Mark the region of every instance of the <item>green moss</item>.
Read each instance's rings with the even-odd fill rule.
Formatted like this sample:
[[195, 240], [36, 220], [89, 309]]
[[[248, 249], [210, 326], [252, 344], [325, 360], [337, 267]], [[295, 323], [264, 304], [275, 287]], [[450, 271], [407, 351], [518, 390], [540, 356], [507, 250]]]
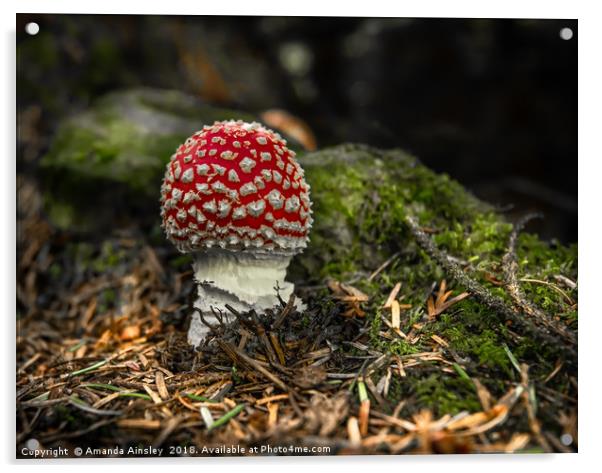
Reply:
[[97, 272], [101, 273], [112, 270], [126, 257], [125, 249], [116, 247], [113, 242], [107, 240], [102, 243], [100, 254], [91, 261], [90, 268]]
[[490, 369], [501, 369], [508, 376], [512, 376], [510, 364], [509, 360], [503, 348], [502, 338], [497, 332], [492, 329], [487, 328], [479, 332], [470, 331], [464, 321], [455, 324], [446, 317], [438, 323], [437, 327], [441, 335], [460, 356], [468, 357], [479, 366]]
[[475, 265], [476, 269], [485, 270], [492, 270], [491, 263], [492, 257], [501, 258], [506, 249], [507, 239], [512, 227], [507, 223], [501, 220], [499, 216], [491, 212], [475, 214], [470, 220], [454, 221], [448, 228], [444, 228], [433, 237], [435, 243], [455, 255], [463, 255], [467, 261]]
[[380, 314], [380, 310], [377, 310], [375, 314], [369, 314], [370, 332], [369, 330], [371, 347], [384, 352], [396, 355], [406, 355], [420, 352], [420, 346], [410, 344], [405, 340], [401, 338], [393, 341], [389, 341], [381, 337], [379, 333], [383, 328], [383, 323]]
[[415, 411], [425, 408], [430, 409], [437, 417], [446, 414], [454, 415], [462, 411], [476, 412], [482, 409], [473, 386], [462, 378], [440, 373], [434, 373], [421, 377], [412, 375], [402, 378], [396, 377], [392, 378], [389, 394], [391, 400], [396, 401], [408, 398], [415, 407]]
[[577, 245], [563, 246], [553, 242], [549, 243], [540, 241], [535, 235], [524, 234], [520, 236], [517, 251], [521, 276], [531, 281], [522, 281], [521, 286], [529, 300], [546, 312], [557, 316], [566, 321], [576, 322], [576, 306], [570, 302], [576, 302], [578, 295], [578, 289], [562, 286], [555, 280], [556, 276], [561, 275], [576, 280], [577, 272]]
[[397, 355], [407, 355], [420, 352], [420, 350], [418, 346], [408, 343], [405, 339], [400, 339], [389, 343], [386, 348], [389, 353]]
[[416, 396], [419, 403], [425, 406], [433, 406], [436, 415], [451, 414], [456, 414], [461, 411], [465, 410], [474, 412], [480, 410], [480, 404], [473, 388], [469, 385], [463, 379], [450, 377], [445, 375], [434, 374], [423, 379], [417, 380], [413, 388]]
[[[448, 240], [460, 241], [461, 224], [477, 212], [491, 209], [470, 195], [457, 183], [444, 175], [438, 175], [422, 165], [413, 157], [399, 150], [383, 151], [357, 145], [344, 145], [303, 156], [301, 161], [312, 189], [312, 199], [314, 203], [315, 227], [311, 236], [311, 245], [305, 255], [298, 259], [300, 266], [304, 266], [306, 275], [323, 277], [328, 276], [344, 278], [357, 273], [375, 268], [375, 262], [384, 260], [394, 251], [404, 248], [408, 237], [402, 221], [408, 212], [436, 222], [443, 222], [442, 231], [455, 230], [447, 235]], [[447, 226], [455, 223], [453, 219], [457, 219], [458, 226]], [[488, 228], [489, 233], [496, 230]]]
[[79, 126], [64, 127], [59, 131], [53, 148], [45, 158], [42, 166], [51, 167], [54, 175], [60, 169], [62, 183], [66, 176], [76, 175], [81, 179], [108, 179], [128, 185], [133, 191], [152, 194], [156, 191], [147, 184], [158, 177], [158, 172], [164, 165], [165, 157], [170, 156], [182, 140], [182, 135], [151, 136], [141, 137], [141, 132], [136, 126], [126, 121], [115, 119], [107, 123], [101, 134], [94, 130]]

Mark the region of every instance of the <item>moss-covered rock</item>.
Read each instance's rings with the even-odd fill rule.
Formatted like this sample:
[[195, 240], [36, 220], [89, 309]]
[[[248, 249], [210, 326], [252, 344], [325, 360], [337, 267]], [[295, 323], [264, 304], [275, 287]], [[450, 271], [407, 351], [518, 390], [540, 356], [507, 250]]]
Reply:
[[443, 174], [436, 174], [420, 163], [418, 159], [400, 150], [381, 150], [360, 145], [347, 144], [304, 155], [299, 158], [312, 189], [315, 218], [310, 247], [297, 261], [305, 269], [307, 275], [343, 277], [352, 276], [359, 271], [373, 269], [396, 251], [404, 248], [404, 216], [410, 213], [434, 224], [433, 217], [452, 226], [492, 211], [491, 207], [475, 198], [460, 185]]
[[127, 222], [134, 211], [143, 218], [153, 213], [149, 211], [156, 203], [165, 164], [180, 143], [204, 125], [234, 117], [252, 121], [252, 115], [225, 109], [211, 107], [194, 97], [175, 91], [151, 89], [136, 89], [109, 94], [98, 101], [90, 110], [70, 118], [61, 124], [50, 150], [40, 162], [46, 188], [46, 207], [52, 221], [61, 228], [100, 229], [108, 223], [119, 225], [121, 219]]
[[[490, 292], [511, 304], [503, 284], [501, 261], [506, 251], [512, 225], [491, 206], [477, 199], [456, 182], [423, 166], [417, 159], [399, 150], [384, 151], [360, 145], [343, 145], [302, 156], [301, 161], [312, 189], [315, 222], [308, 249], [296, 259], [292, 267], [293, 279], [317, 282], [329, 277], [352, 282], [372, 298], [364, 307], [371, 321], [371, 343], [374, 348], [396, 355], [407, 355], [432, 348], [430, 334], [442, 337], [453, 351], [474, 370], [471, 374], [496, 373], [502, 378], [515, 377], [506, 346], [522, 361], [529, 361], [535, 376], [542, 376], [551, 370], [555, 361], [564, 357], [555, 345], [515, 331], [504, 317], [472, 297], [462, 300], [440, 316], [430, 319], [426, 315], [426, 300], [440, 281], [449, 277], [418, 245], [405, 223], [406, 216], [412, 215], [427, 229], [435, 243], [459, 263], [467, 274]], [[557, 282], [564, 277], [577, 281], [577, 245], [564, 246], [555, 241], [543, 242], [533, 234], [520, 234], [517, 247], [518, 275], [527, 298], [560, 322], [576, 330], [576, 310], [577, 288]], [[411, 344], [404, 340], [388, 341], [378, 335], [384, 327], [381, 307], [395, 283], [401, 283], [400, 298], [411, 307], [402, 316], [402, 329], [406, 334], [413, 330], [426, 335], [427, 343]], [[375, 277], [368, 278], [381, 264], [390, 259], [388, 266]], [[466, 289], [452, 281], [450, 288], [455, 295]], [[425, 396], [430, 390], [425, 388], [420, 395]]]

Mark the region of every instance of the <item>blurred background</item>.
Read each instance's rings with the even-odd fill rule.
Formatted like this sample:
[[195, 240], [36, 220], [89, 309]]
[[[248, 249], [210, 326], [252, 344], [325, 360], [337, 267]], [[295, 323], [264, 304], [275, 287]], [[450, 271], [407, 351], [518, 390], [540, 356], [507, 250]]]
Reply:
[[[529, 227], [547, 239], [556, 238], [565, 243], [577, 241], [577, 21], [571, 20], [396, 19], [354, 18], [55, 15], [17, 15], [18, 173], [35, 176], [39, 159], [47, 151], [60, 121], [89, 107], [97, 97], [118, 89], [146, 86], [179, 90], [221, 107], [240, 109], [259, 116], [272, 109], [283, 110], [302, 122], [306, 148], [358, 141], [383, 148], [400, 147], [414, 154], [434, 170], [447, 173], [483, 199], [490, 202], [513, 219], [529, 211], [542, 211], [546, 217]], [[25, 24], [35, 21], [41, 28], [35, 36], [25, 32]]]

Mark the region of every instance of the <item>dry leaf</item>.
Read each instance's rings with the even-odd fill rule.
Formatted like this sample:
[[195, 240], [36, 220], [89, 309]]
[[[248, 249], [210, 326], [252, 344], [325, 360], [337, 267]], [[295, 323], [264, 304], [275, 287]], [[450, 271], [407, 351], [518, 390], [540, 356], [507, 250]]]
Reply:
[[433, 320], [439, 315], [446, 311], [450, 307], [454, 304], [464, 299], [469, 296], [470, 293], [464, 292], [450, 299], [449, 298], [453, 291], [446, 291], [446, 281], [442, 280], [436, 297], [430, 296], [427, 302], [427, 312], [429, 319]]

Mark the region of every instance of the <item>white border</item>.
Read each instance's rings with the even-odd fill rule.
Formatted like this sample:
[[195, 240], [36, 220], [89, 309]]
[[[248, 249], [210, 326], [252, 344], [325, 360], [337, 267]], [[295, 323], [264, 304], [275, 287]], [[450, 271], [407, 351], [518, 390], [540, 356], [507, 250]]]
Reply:
[[[3, 182], [0, 200], [0, 221], [5, 231], [1, 232], [3, 280], [1, 285], [2, 317], [9, 329], [4, 331], [7, 363], [3, 363], [5, 386], [0, 391], [6, 420], [1, 431], [4, 461], [10, 464], [14, 453], [14, 324], [15, 226], [15, 163], [15, 12], [149, 14], [217, 14], [339, 16], [469, 17], [578, 18], [579, 64], [579, 178], [580, 312], [579, 419], [580, 453], [576, 455], [464, 456], [426, 457], [262, 458], [184, 460], [164, 459], [129, 461], [129, 465], [156, 472], [176, 463], [179, 468], [238, 469], [247, 472], [285, 469], [291, 473], [318, 467], [349, 471], [416, 469], [423, 471], [471, 471], [504, 472], [528, 468], [549, 471], [590, 471], [598, 457], [601, 420], [599, 352], [602, 312], [596, 301], [602, 276], [599, 239], [601, 234], [599, 196], [601, 169], [600, 110], [601, 64], [599, 47], [602, 43], [600, 17], [593, 2], [507, 0], [495, 2], [458, 0], [400, 2], [377, 0], [365, 2], [327, 2], [316, 0], [293, 1], [229, 0], [221, 2], [170, 0], [166, 2], [132, 1], [103, 2], [74, 0], [34, 1], [23, 0], [18, 2], [1, 2], [3, 71], [0, 75], [3, 110], [2, 116]], [[127, 463], [122, 460], [83, 460], [64, 462], [47, 461], [38, 465], [43, 468], [66, 470], [76, 469], [107, 470]]]
[[50, 2], [42, 0], [22, 0], [15, 3], [17, 12], [56, 13], [150, 14], [166, 14], [253, 15], [324, 16], [436, 17], [501, 18], [577, 18], [578, 11], [583, 11], [586, 7], [573, 2], [554, 0], [509, 0], [494, 2], [486, 2], [474, 0], [456, 0], [452, 2], [447, 0], [408, 1], [378, 0], [346, 2], [311, 0], [292, 2], [269, 0], [258, 0], [248, 1], [236, 0], [222, 1], [170, 0], [166, 2], [150, 2], [142, 0], [104, 1], [54, 0]]

